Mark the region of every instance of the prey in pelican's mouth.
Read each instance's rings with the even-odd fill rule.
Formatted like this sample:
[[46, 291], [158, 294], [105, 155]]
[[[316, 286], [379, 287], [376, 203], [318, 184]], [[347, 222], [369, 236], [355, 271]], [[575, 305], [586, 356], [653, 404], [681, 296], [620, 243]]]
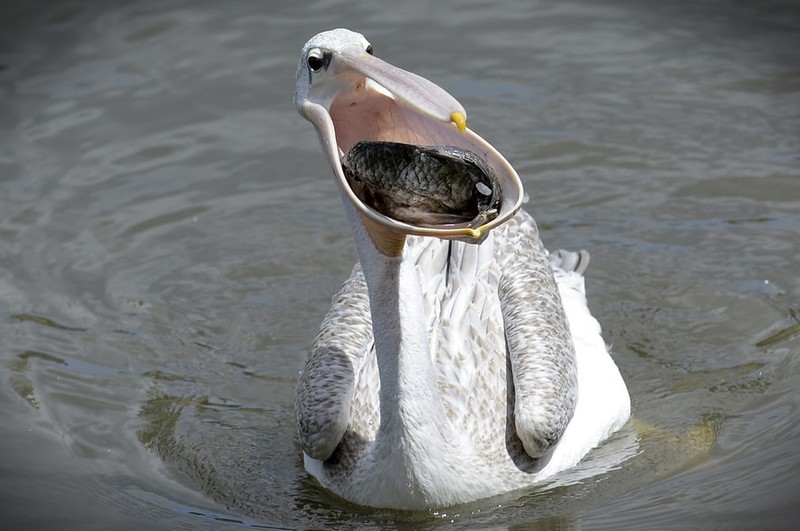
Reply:
[[[467, 114], [462, 105], [442, 88], [422, 77], [394, 66], [374, 56], [369, 42], [361, 35], [347, 30], [339, 29], [318, 34], [305, 44], [298, 66], [295, 105], [300, 113], [314, 124], [340, 187], [380, 249], [388, 254], [394, 254], [398, 241], [401, 249], [405, 235], [429, 236], [478, 243], [484, 240], [489, 231], [513, 217], [521, 206], [523, 199], [522, 184], [515, 170], [497, 150], [466, 126]], [[399, 220], [384, 214], [362, 201], [349, 184], [342, 167], [344, 156], [361, 141], [394, 142], [422, 147], [447, 146], [473, 153], [483, 161], [495, 178], [501, 199], [496, 214], [474, 222], [431, 224], [418, 224]]]

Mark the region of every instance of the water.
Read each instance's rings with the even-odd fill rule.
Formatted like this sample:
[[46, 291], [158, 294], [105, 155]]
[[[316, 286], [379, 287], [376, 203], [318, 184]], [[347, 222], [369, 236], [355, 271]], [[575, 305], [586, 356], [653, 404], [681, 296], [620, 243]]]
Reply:
[[[693, 527], [791, 527], [797, 521], [800, 493], [800, 166], [800, 12], [789, 3], [483, 2], [397, 3], [391, 8], [337, 1], [308, 4], [239, 2], [5, 2], [0, 22], [0, 519], [7, 528], [151, 529], [532, 527], [537, 529]], [[631, 391], [635, 421], [604, 449], [608, 452], [636, 440], [640, 451], [616, 470], [576, 485], [527, 491], [442, 511], [403, 513], [359, 508], [330, 496], [305, 475], [294, 432], [293, 387], [309, 344], [331, 298], [355, 260], [350, 231], [312, 128], [290, 106], [298, 50], [309, 36], [339, 25], [366, 32], [379, 56], [446, 86], [469, 109], [470, 125], [500, 149], [521, 173], [548, 246], [590, 249], [593, 259], [588, 275], [589, 298]]]

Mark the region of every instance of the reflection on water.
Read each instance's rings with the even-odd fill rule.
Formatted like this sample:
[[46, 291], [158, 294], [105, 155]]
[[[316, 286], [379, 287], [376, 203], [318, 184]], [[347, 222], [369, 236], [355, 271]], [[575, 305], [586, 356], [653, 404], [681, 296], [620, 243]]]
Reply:
[[[525, 2], [404, 4], [393, 9], [334, 1], [312, 5], [198, 2], [190, 8], [147, 1], [118, 5], [10, 2], [0, 20], [0, 405], [4, 429], [0, 444], [0, 497], [8, 526], [111, 528], [435, 528], [439, 527], [640, 528], [679, 526], [787, 527], [796, 520], [800, 442], [800, 316], [799, 248], [800, 219], [800, 71], [796, 64], [798, 10], [791, 4]], [[414, 514], [361, 508], [334, 498], [306, 476], [294, 432], [293, 395], [297, 374], [322, 316], [355, 259], [348, 225], [312, 129], [290, 107], [296, 55], [309, 35], [340, 25], [366, 32], [377, 53], [448, 88], [469, 109], [471, 125], [504, 153], [521, 173], [548, 246], [591, 250], [587, 285], [591, 304], [632, 393], [634, 421], [586, 460], [587, 468], [612, 456], [635, 454], [612, 471], [575, 483], [567, 473], [557, 483], [459, 507]]]

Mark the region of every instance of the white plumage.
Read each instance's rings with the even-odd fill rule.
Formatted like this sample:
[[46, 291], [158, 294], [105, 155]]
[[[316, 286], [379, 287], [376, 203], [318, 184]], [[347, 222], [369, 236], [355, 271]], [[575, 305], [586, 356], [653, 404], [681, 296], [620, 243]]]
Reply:
[[[588, 255], [562, 252], [547, 256], [533, 219], [523, 211], [492, 230], [480, 245], [410, 235], [398, 253], [389, 253], [346, 193], [345, 204], [354, 232], [360, 262], [335, 298], [317, 336], [298, 385], [296, 415], [307, 470], [325, 486], [346, 499], [365, 505], [406, 509], [438, 507], [462, 503], [538, 483], [578, 463], [583, 456], [625, 423], [631, 410], [626, 386], [606, 349], [598, 324], [587, 309], [582, 272]], [[336, 82], [346, 87], [334, 67], [320, 80], [315, 80], [316, 69], [304, 70], [309, 52], [332, 59], [340, 48], [369, 45], [363, 37], [343, 29], [315, 36], [304, 48], [298, 72], [297, 108], [317, 126], [328, 155], [344, 150], [342, 136], [356, 137], [354, 130], [336, 131], [338, 146], [327, 145], [331, 136], [322, 131], [318, 110], [307, 111], [317, 85]], [[382, 87], [381, 94], [402, 91], [402, 70], [391, 71], [392, 90]], [[326, 97], [312, 103], [325, 109], [334, 106], [335, 92], [327, 88]], [[413, 78], [416, 91], [426, 91], [427, 79]], [[368, 76], [366, 67], [358, 73]]]

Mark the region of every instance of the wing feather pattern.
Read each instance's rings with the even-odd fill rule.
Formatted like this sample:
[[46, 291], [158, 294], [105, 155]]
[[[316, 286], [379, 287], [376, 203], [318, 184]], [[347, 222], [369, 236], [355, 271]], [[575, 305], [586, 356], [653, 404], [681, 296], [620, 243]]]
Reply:
[[534, 458], [540, 457], [560, 439], [573, 415], [577, 401], [577, 370], [574, 347], [567, 320], [547, 253], [540, 240], [535, 222], [527, 213], [521, 212], [504, 226], [503, 248], [497, 251], [503, 273], [498, 287], [513, 378], [515, 399], [514, 416], [516, 431], [527, 453]]
[[331, 308], [326, 315], [313, 343], [310, 355], [300, 377], [296, 395], [295, 410], [301, 446], [310, 457], [321, 460], [328, 459], [341, 441], [351, 419], [351, 410], [357, 379], [373, 341], [371, 317], [367, 288], [360, 265], [356, 264], [351, 275], [333, 299]]

